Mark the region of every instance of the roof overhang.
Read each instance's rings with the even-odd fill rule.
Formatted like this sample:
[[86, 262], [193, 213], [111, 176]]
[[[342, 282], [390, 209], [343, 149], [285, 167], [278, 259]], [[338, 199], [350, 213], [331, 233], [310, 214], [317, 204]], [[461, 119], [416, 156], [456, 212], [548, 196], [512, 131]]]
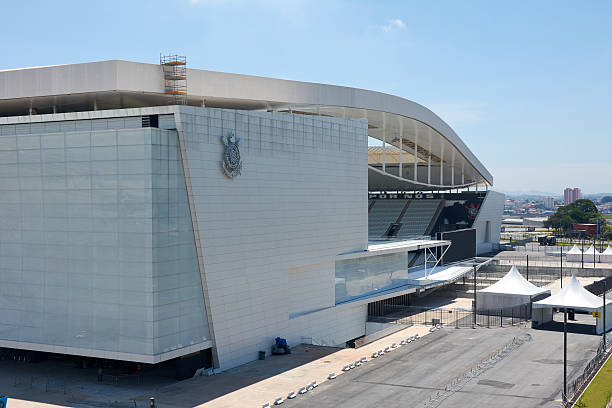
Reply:
[[[463, 185], [493, 184], [493, 177], [452, 129], [449, 125], [428, 109], [412, 101], [396, 96], [368, 90], [339, 86], [192, 69], [188, 69], [188, 103], [192, 105], [249, 110], [262, 110], [368, 119], [370, 136], [408, 151], [414, 149], [421, 162], [442, 159], [455, 169], [461, 166], [463, 172], [469, 174], [467, 179], [452, 176], [441, 182], [427, 182], [415, 176], [411, 180], [406, 176], [398, 177], [405, 180], [382, 180], [378, 186], [411, 185], [410, 181], [418, 188], [438, 189], [459, 188]], [[30, 113], [52, 113], [59, 108], [71, 112], [88, 110], [167, 105], [169, 100], [164, 93], [164, 83], [160, 65], [114, 60], [97, 62], [6, 70], [0, 71], [0, 116], [16, 116]]]

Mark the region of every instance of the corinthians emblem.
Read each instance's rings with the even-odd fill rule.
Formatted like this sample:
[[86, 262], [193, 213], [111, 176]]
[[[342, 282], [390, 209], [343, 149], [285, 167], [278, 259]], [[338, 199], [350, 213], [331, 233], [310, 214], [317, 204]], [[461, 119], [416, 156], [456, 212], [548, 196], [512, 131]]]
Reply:
[[238, 175], [241, 174], [242, 164], [239, 148], [241, 140], [236, 138], [233, 131], [231, 131], [226, 135], [222, 136], [221, 139], [225, 146], [222, 163], [223, 171], [229, 178], [233, 178]]

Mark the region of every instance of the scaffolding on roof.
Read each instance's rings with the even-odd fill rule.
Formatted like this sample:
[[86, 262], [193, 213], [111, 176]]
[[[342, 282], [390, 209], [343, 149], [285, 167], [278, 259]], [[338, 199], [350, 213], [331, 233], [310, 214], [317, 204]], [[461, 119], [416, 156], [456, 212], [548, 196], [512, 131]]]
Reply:
[[169, 97], [171, 104], [183, 105], [187, 104], [187, 82], [186, 57], [177, 55], [160, 55], [160, 64], [164, 77], [164, 88], [165, 92]]

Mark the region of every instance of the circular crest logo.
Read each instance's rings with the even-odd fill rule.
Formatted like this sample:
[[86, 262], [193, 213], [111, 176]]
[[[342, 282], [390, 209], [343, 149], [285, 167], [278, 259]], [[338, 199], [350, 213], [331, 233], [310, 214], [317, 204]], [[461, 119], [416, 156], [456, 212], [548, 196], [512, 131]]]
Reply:
[[227, 135], [222, 136], [221, 139], [225, 146], [222, 163], [223, 172], [230, 178], [234, 178], [236, 176], [241, 174], [242, 162], [239, 147], [241, 143], [241, 139], [236, 138], [233, 131], [229, 131]]

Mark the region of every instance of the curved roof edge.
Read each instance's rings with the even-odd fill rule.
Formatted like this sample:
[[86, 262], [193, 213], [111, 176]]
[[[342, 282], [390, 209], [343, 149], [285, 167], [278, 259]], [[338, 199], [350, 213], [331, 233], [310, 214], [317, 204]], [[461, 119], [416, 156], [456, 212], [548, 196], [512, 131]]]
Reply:
[[[488, 183], [493, 184], [493, 178], [491, 174], [447, 123], [426, 107], [410, 100], [376, 91], [333, 85], [219, 72], [195, 69], [188, 69], [188, 92], [190, 97], [201, 98], [204, 103], [207, 98], [217, 98], [231, 100], [266, 101], [271, 109], [280, 104], [301, 104], [344, 107], [393, 113], [420, 121], [436, 130], [458, 149]], [[159, 65], [119, 60], [105, 61], [66, 65], [6, 70], [0, 71], [0, 99], [14, 99], [58, 95], [112, 91], [121, 91], [164, 94], [164, 84]]]

